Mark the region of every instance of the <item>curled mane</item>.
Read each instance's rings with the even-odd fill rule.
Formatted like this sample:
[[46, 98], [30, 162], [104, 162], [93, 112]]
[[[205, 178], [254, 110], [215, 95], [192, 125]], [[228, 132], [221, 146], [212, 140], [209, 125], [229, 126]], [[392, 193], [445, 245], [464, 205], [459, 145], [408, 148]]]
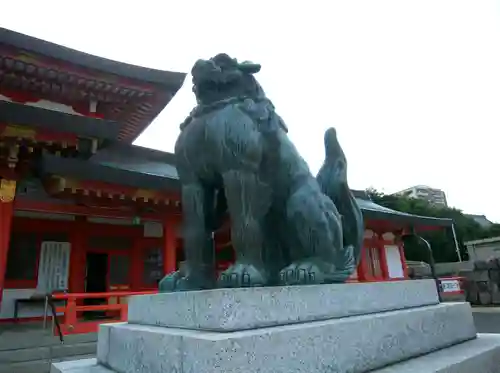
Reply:
[[[196, 62], [192, 70], [193, 91], [197, 99], [197, 105], [186, 119], [180, 126], [182, 131], [194, 118], [212, 111], [218, 110], [230, 104], [242, 104], [246, 102], [243, 106], [255, 110], [257, 105], [261, 108], [266, 107], [267, 110], [274, 111], [274, 105], [267, 97], [262, 87], [254, 76], [256, 72], [260, 71], [260, 65], [248, 62], [239, 63], [236, 59], [231, 58], [225, 54], [220, 54], [210, 59], [206, 60], [201, 59]], [[287, 131], [286, 126], [282, 122], [282, 127]], [[248, 105], [249, 101], [252, 101], [254, 105]]]
[[262, 88], [254, 77], [253, 74], [260, 70], [260, 65], [247, 62], [241, 63], [225, 54], [220, 54], [207, 60], [200, 59], [196, 62], [191, 71], [193, 84], [193, 89], [199, 104], [210, 104], [217, 101], [224, 100], [232, 97], [245, 96], [254, 98], [258, 97], [265, 96]]

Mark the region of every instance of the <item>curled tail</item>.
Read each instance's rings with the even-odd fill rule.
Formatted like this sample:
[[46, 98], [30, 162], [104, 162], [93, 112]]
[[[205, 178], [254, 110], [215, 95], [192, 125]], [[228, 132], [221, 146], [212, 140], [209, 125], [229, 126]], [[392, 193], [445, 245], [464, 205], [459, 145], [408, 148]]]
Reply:
[[349, 188], [347, 180], [347, 161], [344, 153], [338, 141], [335, 129], [330, 127], [325, 133], [324, 137], [325, 149], [325, 160], [316, 178], [323, 193], [333, 201], [337, 208], [342, 218], [342, 226], [344, 250], [339, 251], [340, 261], [344, 263], [343, 268], [338, 268], [338, 272], [339, 280], [346, 280], [356, 269], [360, 259], [364, 235], [364, 231], [363, 216], [354, 196]]

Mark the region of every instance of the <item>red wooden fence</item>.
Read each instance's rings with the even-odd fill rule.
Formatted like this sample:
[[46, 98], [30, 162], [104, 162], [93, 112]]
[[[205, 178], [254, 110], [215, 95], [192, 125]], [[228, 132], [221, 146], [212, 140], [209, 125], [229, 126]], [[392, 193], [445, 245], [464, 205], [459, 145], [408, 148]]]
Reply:
[[[154, 294], [158, 291], [144, 291], [142, 292], [118, 292], [96, 293], [78, 293], [56, 294], [52, 295], [54, 300], [62, 300], [66, 302], [65, 306], [56, 308], [56, 313], [64, 313], [60, 324], [62, 335], [97, 332], [100, 324], [112, 322], [125, 322], [128, 318], [128, 304], [123, 300], [134, 295]], [[84, 320], [82, 317], [83, 312], [95, 312], [97, 311], [104, 311], [109, 318], [97, 320]], [[105, 304], [93, 305], [78, 305], [83, 299], [106, 299]], [[116, 304], [109, 301], [116, 298]], [[56, 329], [53, 333], [57, 334]]]

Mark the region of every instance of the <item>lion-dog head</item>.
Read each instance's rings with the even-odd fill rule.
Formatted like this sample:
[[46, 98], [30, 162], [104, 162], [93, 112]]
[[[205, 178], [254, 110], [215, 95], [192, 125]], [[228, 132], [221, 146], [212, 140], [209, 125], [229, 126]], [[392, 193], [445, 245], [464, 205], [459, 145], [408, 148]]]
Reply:
[[234, 97], [252, 97], [250, 98], [262, 97], [264, 93], [260, 85], [252, 75], [260, 71], [261, 65], [249, 62], [243, 62], [239, 63], [236, 59], [230, 57], [226, 54], [221, 53], [207, 60], [199, 59], [192, 68], [193, 91], [199, 104], [209, 104]]

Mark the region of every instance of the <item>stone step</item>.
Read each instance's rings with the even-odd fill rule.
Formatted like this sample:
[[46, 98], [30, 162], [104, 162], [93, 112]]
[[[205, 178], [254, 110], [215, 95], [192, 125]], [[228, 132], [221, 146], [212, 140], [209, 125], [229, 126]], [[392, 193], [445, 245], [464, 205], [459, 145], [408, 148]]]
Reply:
[[358, 316], [233, 332], [217, 332], [148, 326], [125, 323], [102, 325], [98, 344], [98, 360], [118, 372], [140, 372], [157, 373], [182, 371], [207, 373], [238, 372], [283, 373], [305, 371], [309, 373], [338, 372], [365, 372], [474, 338], [476, 334], [470, 307], [468, 303], [446, 303], [437, 305]]
[[500, 334], [478, 334], [478, 338], [450, 347], [416, 358], [374, 371], [371, 373], [469, 373], [473, 372], [484, 373], [500, 373]]
[[[48, 330], [23, 330], [21, 331], [7, 331], [0, 333], [0, 352], [3, 351], [18, 349], [22, 349], [60, 345], [59, 337], [55, 336]], [[92, 342], [97, 342], [97, 333], [88, 333], [86, 334], [80, 334], [68, 335], [64, 337], [65, 344], [69, 345], [70, 344]]]
[[132, 324], [173, 327], [190, 329], [220, 331], [234, 331], [322, 320], [430, 305], [439, 304], [438, 296], [434, 280], [415, 280], [374, 283], [363, 283], [256, 288], [222, 289], [203, 291], [169, 293], [131, 297], [129, 301], [128, 321]]
[[45, 359], [22, 362], [13, 363], [5, 364], [0, 364], [0, 373], [49, 373], [51, 368], [52, 363], [59, 363], [65, 361], [73, 361], [76, 359], [84, 359], [95, 358], [95, 354], [88, 355], [69, 356], [62, 358], [50, 360], [51, 359]]
[[[96, 358], [88, 358], [90, 359], [85, 359], [70, 361], [59, 363], [53, 364], [50, 373], [116, 373], [98, 364]], [[163, 372], [166, 373], [171, 373], [169, 372]]]
[[0, 364], [0, 373], [45, 373], [50, 372], [50, 367], [52, 363], [50, 360], [45, 359], [43, 360], [38, 360], [25, 362], [21, 362], [9, 364]]
[[71, 344], [65, 345], [60, 345], [52, 347], [51, 354], [51, 359], [54, 360], [61, 359], [65, 359], [68, 357], [74, 356], [89, 355], [95, 356], [97, 349], [97, 342], [91, 342], [87, 343]]
[[0, 351], [0, 364], [8, 364], [33, 361], [42, 360], [48, 360], [62, 358], [69, 356], [88, 355], [96, 355], [97, 342], [87, 342], [85, 343], [80, 343], [48, 346], [46, 347], [38, 347]]
[[[473, 372], [488, 373], [500, 373], [500, 335], [494, 334], [479, 334], [477, 338], [434, 352], [403, 362], [384, 368], [373, 371], [371, 373], [469, 373]], [[87, 359], [55, 364], [50, 373], [115, 373], [104, 367], [97, 364], [97, 359]], [[334, 371], [326, 369], [322, 372], [334, 372]], [[168, 370], [163, 373], [171, 373]], [[361, 371], [359, 373], [364, 373], [367, 371]]]

